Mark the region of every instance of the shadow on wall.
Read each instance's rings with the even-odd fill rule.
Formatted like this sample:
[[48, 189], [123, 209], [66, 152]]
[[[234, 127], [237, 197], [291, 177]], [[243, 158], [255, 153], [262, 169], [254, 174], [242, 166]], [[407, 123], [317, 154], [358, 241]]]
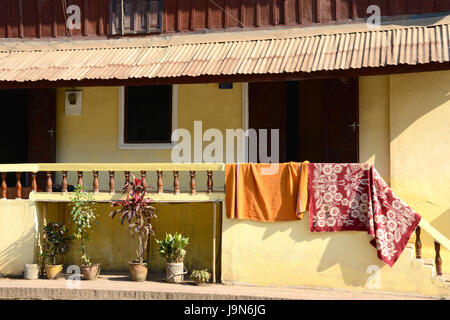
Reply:
[[431, 225], [442, 234], [448, 238], [450, 234], [450, 226], [449, 222], [450, 210], [449, 208], [448, 210], [439, 215], [437, 218], [430, 222]]
[[[213, 247], [212, 242], [213, 220], [213, 204], [211, 203], [189, 204], [157, 204], [159, 211], [159, 217], [155, 224], [156, 239], [163, 239], [166, 233], [173, 233], [178, 232], [189, 238], [189, 243], [185, 248], [187, 252], [184, 263], [189, 273], [195, 269], [202, 269], [207, 268], [210, 272], [212, 271]], [[158, 247], [154, 237], [150, 240], [149, 251], [149, 265], [152, 270], [162, 272], [165, 267], [165, 259], [160, 256], [158, 251]], [[220, 248], [221, 216], [220, 205], [216, 204], [216, 211], [217, 216], [216, 223], [216, 274], [219, 279], [220, 269]]]
[[339, 279], [348, 286], [357, 287], [365, 287], [374, 269], [390, 268], [378, 259], [376, 250], [369, 242], [371, 237], [365, 232], [350, 231], [331, 233], [313, 233], [309, 231], [309, 214], [306, 214], [303, 220], [299, 221], [271, 223], [228, 219], [224, 220], [224, 243], [231, 252], [224, 253], [232, 256], [233, 266], [233, 276], [243, 282], [252, 282], [247, 276], [250, 272], [258, 278], [265, 274], [267, 283], [299, 285], [318, 285], [322, 280], [325, 287], [330, 278]]
[[23, 271], [26, 264], [35, 263], [34, 258], [34, 250], [35, 246], [36, 234], [34, 230], [30, 230], [30, 231], [17, 235], [15, 241], [11, 241], [11, 244], [4, 248], [0, 249], [0, 275], [13, 276], [19, 276], [23, 275]]
[[[159, 210], [158, 219], [152, 222], [156, 235], [150, 237], [148, 249], [146, 255], [149, 259], [149, 272], [163, 272], [165, 267], [165, 260], [159, 256], [155, 239], [162, 239], [166, 233], [173, 233], [178, 232], [190, 238], [189, 244], [186, 248], [187, 252], [185, 265], [188, 270], [208, 268], [211, 272], [212, 264], [212, 227], [213, 223], [212, 216], [213, 209], [211, 203], [172, 204], [157, 203], [153, 205]], [[98, 204], [98, 223], [94, 226], [90, 235], [91, 241], [86, 245], [92, 262], [101, 263], [102, 271], [111, 272], [128, 272], [128, 261], [135, 260], [137, 239], [132, 238], [126, 221], [121, 225], [119, 216], [112, 219], [109, 215], [112, 209], [109, 203]], [[48, 204], [47, 211], [47, 221], [64, 221], [70, 232], [74, 229], [70, 214], [72, 204]], [[64, 258], [64, 265], [80, 265], [79, 240], [75, 240], [75, 244]], [[217, 274], [220, 275], [220, 243], [221, 215], [220, 206], [217, 204], [216, 255]]]
[[[434, 110], [449, 102], [450, 96], [450, 71], [437, 71], [435, 72], [426, 72], [391, 75], [390, 79], [391, 85], [390, 91], [391, 99], [391, 120], [395, 120], [395, 124], [391, 124], [391, 142], [393, 141], [418, 120]], [[428, 128], [433, 129], [433, 125]], [[428, 137], [433, 138], [433, 136]]]
[[331, 233], [327, 232], [318, 233], [309, 231], [309, 211], [305, 215], [300, 227], [291, 229], [291, 237], [304, 245], [314, 245], [319, 242], [325, 244], [320, 260], [317, 265], [316, 270], [318, 273], [325, 272], [329, 269], [337, 266], [340, 270], [343, 281], [348, 285], [353, 286], [365, 286], [370, 275], [367, 271], [369, 267], [374, 266], [380, 268], [385, 267], [384, 263], [378, 259], [376, 250], [370, 243], [370, 237], [365, 231], [344, 231]]
[[[448, 12], [437, 12], [432, 14], [418, 15], [414, 19], [414, 15], [411, 15], [411, 18], [407, 20], [401, 20], [402, 22], [401, 23], [397, 20], [392, 21], [388, 20], [384, 21], [382, 19], [382, 26], [407, 26], [411, 25], [416, 26], [430, 26], [434, 24], [438, 23], [442, 20], [447, 16]], [[428, 16], [429, 17], [421, 21], [417, 21], [417, 18], [424, 18], [424, 16]]]

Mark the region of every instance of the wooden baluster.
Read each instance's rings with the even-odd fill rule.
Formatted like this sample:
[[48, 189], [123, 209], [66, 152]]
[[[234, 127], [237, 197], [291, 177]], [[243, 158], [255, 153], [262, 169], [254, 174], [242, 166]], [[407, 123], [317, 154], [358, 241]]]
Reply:
[[190, 193], [192, 194], [196, 194], [196, 186], [195, 175], [195, 171], [190, 171]]
[[36, 173], [32, 172], [34, 173], [31, 173], [32, 182], [31, 183], [31, 188], [32, 192], [37, 192], [37, 188]]
[[435, 253], [436, 254], [435, 258], [436, 274], [440, 276], [441, 274], [442, 276], [442, 260], [440, 254], [440, 243], [439, 243], [436, 241], [434, 241]]
[[21, 176], [21, 172], [16, 172], [16, 199], [21, 199], [22, 197], [22, 193]]
[[180, 188], [178, 174], [179, 176], [179, 171], [173, 171], [174, 181], [174, 192], [175, 194], [179, 194], [180, 192]]
[[421, 259], [421, 250], [422, 246], [421, 239], [421, 228], [418, 226], [415, 231], [416, 235], [415, 247], [416, 253], [416, 259]]
[[77, 184], [81, 186], [83, 186], [83, 171], [77, 171], [78, 181], [77, 179]]
[[213, 180], [212, 175], [213, 177], [213, 172], [211, 171], [207, 171], [208, 181], [207, 179], [208, 193], [212, 193], [213, 189]]
[[125, 178], [125, 185], [130, 182], [130, 171], [126, 171], [124, 172]]
[[99, 185], [98, 176], [99, 172], [97, 171], [93, 171], [93, 191], [94, 193], [98, 193], [99, 191]]
[[109, 171], [109, 178], [110, 176], [109, 183], [109, 192], [111, 193], [115, 193], [115, 183], [114, 178], [115, 172], [113, 171]]
[[46, 174], [47, 178], [46, 187], [46, 192], [47, 192], [51, 193], [52, 191], [52, 173], [49, 171], [47, 171]]
[[62, 192], [64, 193], [68, 192], [68, 188], [67, 175], [67, 171], [62, 171]]
[[157, 189], [158, 193], [162, 194], [163, 192], [163, 181], [162, 179], [163, 171], [157, 171]]
[[142, 186], [146, 187], [147, 186], [146, 177], [146, 171], [141, 171]]
[[1, 175], [2, 182], [1, 183], [1, 199], [7, 199], [7, 191], [6, 178], [7, 174], [6, 172], [2, 172]]

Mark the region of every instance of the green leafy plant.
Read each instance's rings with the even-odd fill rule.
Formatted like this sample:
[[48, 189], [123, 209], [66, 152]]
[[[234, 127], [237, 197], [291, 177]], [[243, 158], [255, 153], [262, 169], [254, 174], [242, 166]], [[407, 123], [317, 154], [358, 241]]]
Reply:
[[196, 282], [197, 283], [206, 283], [210, 281], [211, 275], [206, 268], [203, 270], [193, 270], [190, 276], [190, 278]]
[[121, 224], [123, 224], [126, 219], [128, 221], [130, 232], [133, 237], [138, 236], [138, 246], [136, 252], [139, 264], [143, 264], [144, 254], [148, 241], [150, 235], [154, 235], [154, 230], [150, 220], [157, 218], [156, 212], [158, 211], [151, 204], [151, 199], [146, 198], [147, 189], [152, 188], [151, 186], [144, 186], [142, 180], [137, 179], [133, 174], [133, 179], [126, 183], [122, 191], [126, 198], [112, 203], [112, 207], [121, 207], [109, 214], [113, 219], [118, 213], [121, 218]]
[[166, 234], [165, 238], [162, 240], [155, 240], [159, 246], [159, 251], [160, 255], [166, 259], [168, 263], [178, 263], [183, 262], [186, 252], [184, 249], [189, 242], [189, 238], [181, 236], [183, 235], [176, 233], [174, 235], [170, 234]]
[[96, 206], [93, 195], [92, 193], [88, 192], [86, 188], [80, 185], [77, 185], [74, 193], [71, 198], [72, 206], [71, 214], [74, 225], [74, 237], [81, 240], [80, 248], [81, 258], [86, 266], [92, 266], [86, 245], [90, 241], [89, 234], [92, 227], [97, 221]]
[[64, 224], [53, 222], [49, 222], [44, 228], [44, 233], [43, 252], [40, 256], [44, 257], [46, 261], [50, 264], [56, 265], [57, 261], [61, 263], [61, 257], [67, 253], [69, 249], [73, 242], [74, 236], [70, 235]]

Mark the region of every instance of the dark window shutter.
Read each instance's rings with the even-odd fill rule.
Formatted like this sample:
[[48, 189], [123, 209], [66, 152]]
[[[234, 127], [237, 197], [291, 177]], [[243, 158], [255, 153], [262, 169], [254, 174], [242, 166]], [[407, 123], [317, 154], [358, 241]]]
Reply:
[[126, 87], [125, 98], [125, 118], [124, 133], [125, 143], [170, 143], [172, 131], [172, 85], [157, 85], [155, 86], [130, 86]]
[[[157, 32], [161, 32], [161, 10], [162, 8], [160, 0], [123, 0], [123, 28], [124, 34], [133, 34]], [[111, 18], [112, 34], [121, 34], [122, 10], [121, 0], [111, 0]]]
[[149, 1], [150, 9], [148, 12], [148, 16], [149, 24], [148, 23], [149, 29], [159, 29], [161, 28], [160, 21], [160, 10], [163, 8], [160, 8], [160, 2], [158, 1]]
[[112, 34], [121, 34], [121, 1], [119, 0], [111, 0], [111, 24]]

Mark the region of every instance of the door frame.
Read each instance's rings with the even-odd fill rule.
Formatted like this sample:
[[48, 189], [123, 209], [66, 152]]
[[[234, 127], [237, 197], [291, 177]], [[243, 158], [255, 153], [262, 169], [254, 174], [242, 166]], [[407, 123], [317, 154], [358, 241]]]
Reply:
[[[249, 128], [249, 84], [248, 82], [244, 82], [243, 84], [242, 82], [242, 108], [241, 106], [242, 112], [242, 127], [245, 133], [246, 132], [247, 132]], [[245, 139], [245, 144], [244, 142], [243, 149], [245, 162], [247, 162], [248, 164], [249, 158], [248, 152], [249, 153], [248, 139]]]
[[[249, 128], [249, 82], [242, 82], [242, 127], [245, 133]], [[359, 162], [360, 160], [360, 136], [359, 125], [360, 121], [359, 116], [360, 107], [359, 102], [359, 77], [355, 77], [357, 82], [358, 87], [356, 91], [355, 99], [354, 103], [357, 105], [356, 112], [356, 117], [358, 125], [356, 129], [356, 135], [355, 139], [356, 147], [356, 161]], [[249, 163], [248, 162], [248, 153], [249, 151], [248, 140], [247, 138], [243, 150], [245, 157], [245, 162]], [[309, 79], [303, 80], [297, 80], [298, 82], [303, 81], [308, 81]], [[288, 82], [287, 80], [282, 82]]]

